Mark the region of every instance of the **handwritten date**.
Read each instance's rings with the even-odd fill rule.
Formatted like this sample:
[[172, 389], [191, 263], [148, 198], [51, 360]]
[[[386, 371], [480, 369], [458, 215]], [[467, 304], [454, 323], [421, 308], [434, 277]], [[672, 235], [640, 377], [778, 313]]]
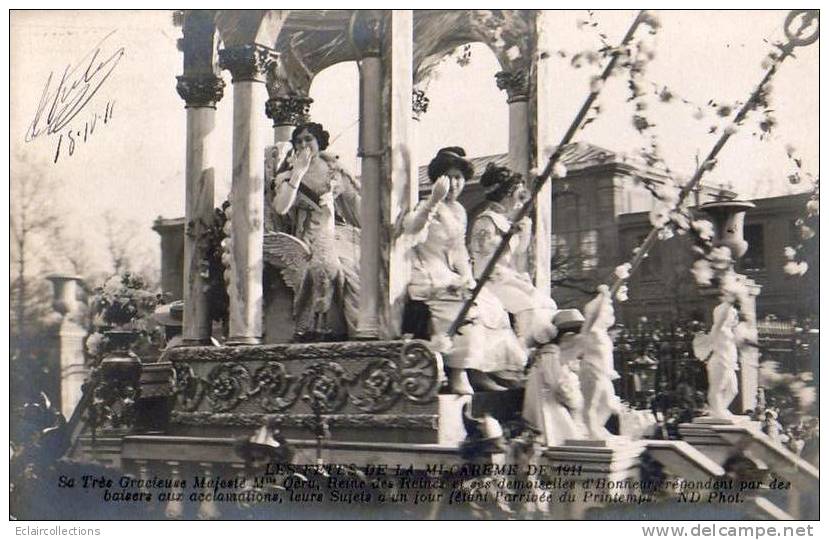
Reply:
[[[61, 145], [70, 144], [74, 147], [74, 139], [82, 136], [85, 141], [94, 129], [99, 114], [95, 113], [90, 120], [86, 121], [83, 129], [78, 130], [69, 126], [107, 81], [125, 54], [125, 50], [122, 46], [109, 55], [102, 52], [106, 40], [116, 31], [113, 31], [102, 39], [76, 63], [67, 65], [58, 77], [55, 71], [51, 72], [42, 91], [35, 114], [26, 132], [25, 141], [29, 142], [40, 136], [59, 134], [55, 156], [56, 162], [61, 152]], [[114, 101], [109, 101], [103, 114], [104, 123], [111, 118]], [[64, 141], [64, 130], [67, 138], [72, 141]]]

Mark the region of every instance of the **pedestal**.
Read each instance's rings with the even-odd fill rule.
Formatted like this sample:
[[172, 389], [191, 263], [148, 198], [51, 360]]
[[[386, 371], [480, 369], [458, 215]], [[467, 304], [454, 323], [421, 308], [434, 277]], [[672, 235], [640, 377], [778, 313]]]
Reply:
[[633, 441], [622, 439], [609, 441], [579, 440], [567, 440], [564, 445], [549, 448], [543, 455], [543, 464], [550, 468], [552, 480], [556, 481], [554, 512], [559, 519], [582, 519], [588, 508], [623, 503], [628, 495], [635, 496], [634, 481], [639, 481], [640, 456], [645, 447], [643, 441]]
[[730, 418], [714, 418], [705, 416], [696, 418], [690, 423], [680, 424], [679, 431], [682, 439], [704, 454], [720, 466], [724, 465], [727, 460], [740, 451], [736, 447], [721, 436], [715, 428], [719, 426], [754, 426], [759, 427], [759, 422], [752, 422], [748, 416], [734, 416]]
[[87, 334], [87, 330], [66, 316], [61, 324], [59, 333], [60, 341], [60, 405], [62, 414], [67, 419], [71, 418], [74, 411], [83, 394], [82, 387], [89, 371], [85, 365], [83, 349], [83, 341]]

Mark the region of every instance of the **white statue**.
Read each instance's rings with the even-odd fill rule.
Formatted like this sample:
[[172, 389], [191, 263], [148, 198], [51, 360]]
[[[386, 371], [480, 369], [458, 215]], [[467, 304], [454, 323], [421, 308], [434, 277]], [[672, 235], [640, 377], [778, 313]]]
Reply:
[[606, 285], [601, 285], [597, 296], [586, 304], [580, 339], [582, 343], [582, 358], [579, 373], [581, 388], [584, 398], [583, 418], [589, 438], [599, 440], [609, 440], [613, 437], [604, 426], [611, 415], [621, 409], [621, 403], [614, 390], [613, 380], [620, 378], [614, 368], [613, 355], [613, 342], [608, 332], [615, 322], [614, 314], [610, 292]]
[[727, 419], [733, 415], [728, 408], [738, 392], [738, 384], [736, 372], [738, 368], [738, 341], [735, 331], [739, 323], [738, 311], [733, 305], [737, 298], [731, 293], [724, 293], [721, 297], [721, 303], [713, 310], [713, 323], [711, 331], [706, 335], [702, 335], [694, 340], [694, 350], [697, 357], [702, 360], [707, 360], [707, 372], [709, 384], [708, 399], [709, 415], [713, 418]]

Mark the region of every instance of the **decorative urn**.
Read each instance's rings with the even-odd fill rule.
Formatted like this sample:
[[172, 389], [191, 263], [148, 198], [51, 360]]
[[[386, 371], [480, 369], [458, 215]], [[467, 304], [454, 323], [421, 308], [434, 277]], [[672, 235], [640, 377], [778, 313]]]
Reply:
[[708, 214], [714, 222], [716, 236], [714, 242], [716, 246], [725, 246], [730, 249], [735, 260], [743, 256], [748, 249], [748, 244], [744, 237], [743, 232], [746, 210], [756, 207], [754, 203], [748, 201], [732, 200], [725, 200], [706, 203], [701, 205], [700, 209]]

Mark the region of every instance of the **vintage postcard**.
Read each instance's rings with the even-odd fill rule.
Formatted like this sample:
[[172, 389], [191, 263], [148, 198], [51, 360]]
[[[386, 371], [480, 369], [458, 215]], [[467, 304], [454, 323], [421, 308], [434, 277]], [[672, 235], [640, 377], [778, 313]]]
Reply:
[[[25, 524], [45, 520], [645, 520], [642, 536], [810, 536], [813, 526], [741, 525], [744, 520], [819, 520], [819, 11], [406, 9], [187, 9], [183, 10], [12, 10], [10, 14], [10, 515], [27, 535], [53, 534]], [[660, 521], [694, 520], [697, 529], [662, 530]]]

